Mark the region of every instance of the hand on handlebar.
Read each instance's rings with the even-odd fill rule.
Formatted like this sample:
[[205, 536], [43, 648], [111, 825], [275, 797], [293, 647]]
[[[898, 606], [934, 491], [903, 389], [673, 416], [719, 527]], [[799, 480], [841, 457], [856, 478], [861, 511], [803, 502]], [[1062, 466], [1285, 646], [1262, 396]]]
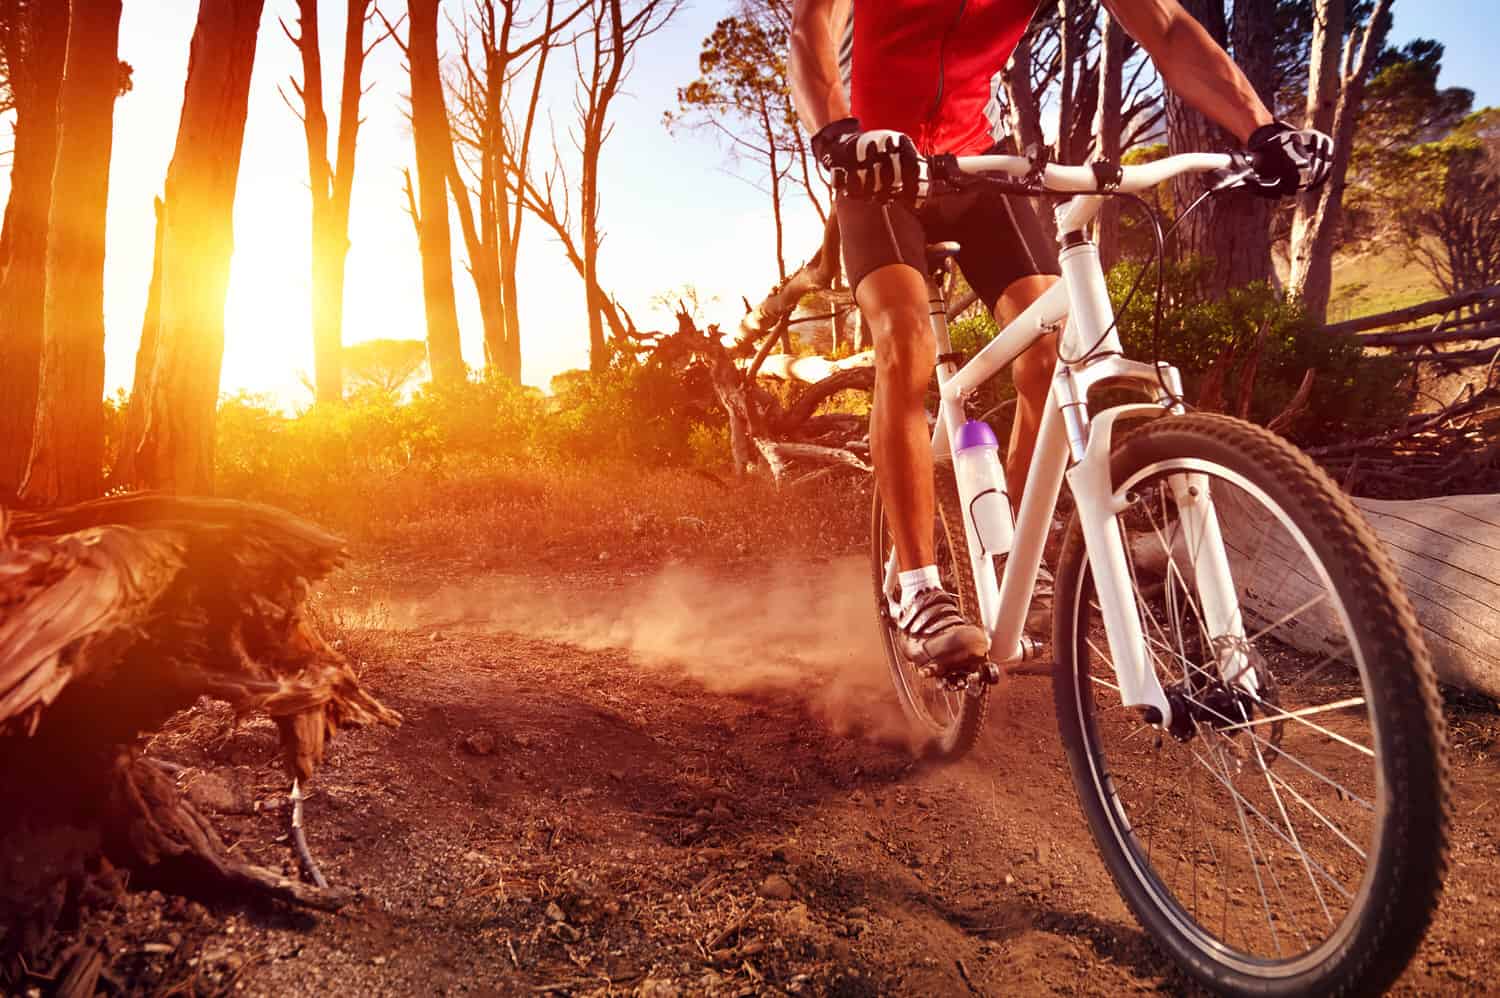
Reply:
[[1260, 195], [1274, 198], [1316, 188], [1327, 179], [1333, 165], [1333, 143], [1330, 137], [1314, 129], [1294, 129], [1281, 121], [1259, 127], [1248, 139], [1247, 148], [1253, 170], [1244, 180], [1245, 187]]
[[889, 130], [861, 131], [858, 120], [851, 117], [832, 122], [813, 136], [811, 143], [815, 158], [829, 173], [831, 182], [836, 191], [845, 196], [884, 200], [899, 198], [916, 199], [921, 192], [925, 175], [925, 162], [908, 136], [900, 132]]

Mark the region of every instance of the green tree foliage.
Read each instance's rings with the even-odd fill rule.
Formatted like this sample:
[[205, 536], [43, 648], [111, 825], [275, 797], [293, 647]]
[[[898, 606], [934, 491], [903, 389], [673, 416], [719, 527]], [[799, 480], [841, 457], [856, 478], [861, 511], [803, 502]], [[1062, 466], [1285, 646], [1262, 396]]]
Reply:
[[[1156, 292], [1153, 267], [1130, 304], [1119, 315], [1119, 330], [1128, 356], [1171, 363], [1183, 373], [1187, 399], [1238, 414], [1242, 406], [1249, 420], [1266, 425], [1288, 407], [1308, 370], [1314, 372], [1314, 386], [1307, 406], [1286, 430], [1288, 435], [1306, 446], [1386, 427], [1407, 408], [1408, 400], [1396, 388], [1404, 368], [1379, 357], [1367, 357], [1356, 337], [1328, 335], [1296, 304], [1262, 283], [1231, 289], [1221, 301], [1204, 301], [1195, 294], [1197, 260], [1168, 266], [1164, 284], [1163, 317], [1159, 336], [1153, 327]], [[1140, 264], [1126, 261], [1112, 270], [1108, 279], [1117, 308], [1139, 272]]]
[[1449, 294], [1500, 284], [1500, 155], [1500, 107], [1474, 113], [1443, 139], [1413, 146], [1400, 156], [1394, 169], [1405, 175], [1406, 197], [1388, 198], [1396, 237], [1410, 258], [1424, 267]]
[[343, 369], [350, 387], [356, 391], [371, 390], [390, 395], [398, 395], [419, 374], [426, 362], [426, 343], [421, 340], [399, 339], [374, 339], [343, 347]]
[[800, 129], [790, 93], [786, 62], [789, 43], [790, 5], [786, 0], [740, 0], [735, 15], [721, 19], [704, 43], [699, 59], [699, 77], [677, 91], [679, 110], [663, 115], [669, 130], [680, 126], [711, 129], [723, 142], [733, 161], [753, 164], [744, 178], [769, 195], [775, 224], [779, 274], [786, 276], [785, 255], [782, 243], [782, 212], [793, 192], [805, 193], [821, 220], [827, 218], [829, 191], [811, 164], [808, 147]]
[[[1206, 301], [1198, 294], [1200, 260], [1167, 265], [1164, 283], [1164, 313], [1159, 337], [1154, 333], [1155, 273], [1153, 263], [1135, 296], [1119, 315], [1119, 330], [1128, 357], [1168, 361], [1183, 373], [1188, 402], [1238, 414], [1243, 402], [1248, 419], [1264, 425], [1283, 412], [1294, 397], [1307, 370], [1316, 378], [1309, 403], [1286, 432], [1300, 443], [1310, 445], [1389, 427], [1390, 420], [1405, 411], [1408, 399], [1396, 389], [1404, 368], [1381, 357], [1367, 357], [1353, 336], [1331, 336], [1320, 329], [1296, 306], [1263, 283], [1230, 289], [1222, 300]], [[970, 356], [991, 340], [997, 331], [992, 317], [980, 308], [950, 325], [954, 349]], [[992, 412], [992, 424], [1002, 429], [1009, 418], [1005, 404], [1016, 395], [1008, 378], [998, 377], [980, 388], [971, 406], [976, 413]], [[1111, 294], [1118, 310], [1144, 264], [1136, 260], [1119, 263], [1107, 276]]]

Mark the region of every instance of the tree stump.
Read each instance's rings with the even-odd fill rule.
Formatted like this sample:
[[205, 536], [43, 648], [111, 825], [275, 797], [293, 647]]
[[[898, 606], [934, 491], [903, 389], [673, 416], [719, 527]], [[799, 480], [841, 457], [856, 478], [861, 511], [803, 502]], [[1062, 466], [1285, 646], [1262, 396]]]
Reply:
[[0, 984], [7, 959], [34, 944], [76, 895], [88, 869], [131, 867], [187, 893], [253, 892], [316, 908], [334, 909], [349, 900], [349, 892], [310, 886], [234, 859], [207, 820], [182, 798], [165, 772], [137, 751], [140, 738], [204, 695], [228, 701], [240, 715], [261, 710], [277, 720], [288, 777], [306, 783], [322, 759], [327, 739], [343, 725], [399, 722], [399, 716], [362, 690], [347, 661], [320, 636], [305, 613], [309, 585], [332, 570], [344, 554], [341, 542], [308, 523], [269, 507], [219, 500], [141, 494], [99, 500], [45, 513], [0, 512]]

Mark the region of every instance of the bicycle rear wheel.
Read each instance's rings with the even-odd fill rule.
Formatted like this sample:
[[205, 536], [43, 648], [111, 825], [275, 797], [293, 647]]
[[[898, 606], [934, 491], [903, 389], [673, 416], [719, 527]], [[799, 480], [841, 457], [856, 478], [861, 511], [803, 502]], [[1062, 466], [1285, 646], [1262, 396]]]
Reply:
[[[972, 748], [982, 728], [987, 708], [988, 684], [972, 684], [963, 691], [949, 690], [940, 682], [922, 675], [901, 653], [885, 589], [886, 565], [892, 551], [892, 541], [878, 489], [872, 509], [872, 568], [875, 600], [883, 647], [894, 686], [904, 714], [924, 742], [924, 753], [930, 757], [946, 760], [958, 759]], [[959, 511], [958, 494], [951, 467], [940, 463], [935, 470], [937, 516], [934, 523], [935, 559], [945, 588], [957, 595], [965, 618], [979, 621], [976, 591], [967, 557], [966, 539]]]
[[[1372, 994], [1400, 975], [1430, 922], [1447, 866], [1447, 772], [1445, 729], [1431, 668], [1414, 616], [1379, 542], [1327, 476], [1278, 436], [1224, 416], [1193, 415], [1157, 419], [1129, 436], [1112, 456], [1113, 489], [1126, 506], [1119, 518], [1148, 652], [1175, 715], [1169, 733], [1148, 725], [1119, 699], [1081, 531], [1075, 518], [1061, 554], [1056, 586], [1054, 694], [1060, 727], [1080, 801], [1105, 864], [1139, 922], [1189, 973], [1216, 991], [1260, 995]], [[1185, 509], [1207, 497], [1219, 522], [1243, 621], [1242, 635], [1209, 634], [1195, 581], [1203, 546], [1189, 544]], [[1248, 693], [1228, 670], [1254, 671], [1255, 693]]]

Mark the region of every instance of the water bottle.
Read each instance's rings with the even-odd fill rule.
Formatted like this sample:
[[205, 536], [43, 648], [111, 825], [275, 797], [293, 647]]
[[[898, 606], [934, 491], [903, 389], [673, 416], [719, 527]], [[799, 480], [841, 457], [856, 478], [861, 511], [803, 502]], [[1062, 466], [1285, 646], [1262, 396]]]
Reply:
[[1013, 537], [1013, 519], [999, 454], [999, 442], [992, 428], [983, 421], [971, 420], [962, 425], [954, 447], [954, 466], [960, 500], [986, 553], [992, 556], [1008, 553]]

